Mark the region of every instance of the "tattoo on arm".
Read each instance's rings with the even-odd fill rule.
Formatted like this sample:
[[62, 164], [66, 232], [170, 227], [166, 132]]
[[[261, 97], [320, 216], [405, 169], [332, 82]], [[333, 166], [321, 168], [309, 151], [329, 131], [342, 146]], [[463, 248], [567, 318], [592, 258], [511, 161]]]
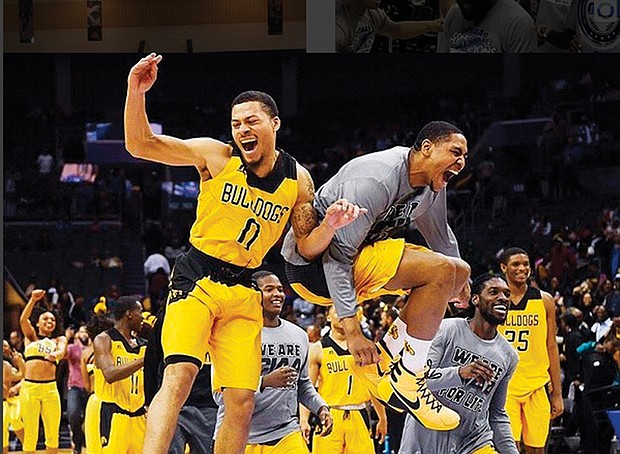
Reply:
[[315, 211], [313, 207], [310, 203], [305, 203], [292, 213], [291, 221], [294, 232], [296, 238], [307, 236], [318, 223], [318, 219]]

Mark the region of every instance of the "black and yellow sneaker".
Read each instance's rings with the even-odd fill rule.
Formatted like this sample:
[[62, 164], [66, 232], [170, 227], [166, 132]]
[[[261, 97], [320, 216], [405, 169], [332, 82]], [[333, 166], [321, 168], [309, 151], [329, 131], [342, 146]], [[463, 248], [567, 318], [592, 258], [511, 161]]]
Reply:
[[[352, 371], [357, 379], [361, 382], [376, 399], [382, 401], [377, 389], [378, 385], [382, 378], [388, 374], [394, 361], [387, 348], [379, 342], [376, 344], [380, 359], [379, 363], [365, 366], [360, 366], [357, 362], [353, 362]], [[403, 410], [399, 408], [394, 408], [395, 411], [399, 412], [403, 412]], [[385, 405], [388, 405], [384, 402], [381, 402]]]
[[377, 386], [378, 399], [397, 411], [407, 411], [419, 422], [428, 429], [440, 431], [452, 430], [460, 424], [460, 416], [454, 411], [439, 402], [427, 387], [427, 380], [430, 368], [426, 367], [418, 373], [413, 373], [404, 367], [401, 359], [392, 364], [391, 371], [382, 377]]

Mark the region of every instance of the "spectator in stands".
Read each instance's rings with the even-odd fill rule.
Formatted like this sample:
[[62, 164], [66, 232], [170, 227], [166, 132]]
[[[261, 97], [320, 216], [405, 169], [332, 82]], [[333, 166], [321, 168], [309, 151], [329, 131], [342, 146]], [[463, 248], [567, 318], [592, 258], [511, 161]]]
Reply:
[[16, 351], [22, 354], [23, 354], [24, 350], [24, 341], [22, 333], [19, 331], [15, 330], [10, 333], [9, 338], [9, 343], [12, 348]]
[[606, 296], [604, 302], [604, 306], [612, 318], [620, 316], [620, 273], [615, 275], [613, 287], [613, 291]]
[[613, 324], [612, 320], [604, 306], [596, 306], [593, 311], [596, 320], [591, 329], [594, 334], [594, 339], [597, 343], [601, 341], [606, 335], [610, 330]]
[[148, 279], [150, 275], [158, 271], [159, 268], [162, 268], [167, 275], [170, 276], [170, 265], [166, 257], [159, 252], [154, 252], [148, 256], [144, 263], [144, 275]]
[[86, 388], [81, 371], [81, 367], [83, 352], [91, 343], [85, 324], [81, 324], [76, 332], [72, 343], [67, 346], [67, 357], [69, 365], [69, 370], [67, 400], [67, 417], [71, 432], [72, 447], [74, 454], [79, 454], [85, 445], [85, 440], [83, 428], [84, 416], [84, 411], [86, 406], [87, 396]]
[[559, 235], [554, 235], [553, 242], [547, 258], [547, 266], [550, 278], [556, 278], [559, 280], [561, 288], [565, 287], [572, 281], [576, 266], [576, 258], [574, 253], [564, 242], [563, 238]]
[[167, 293], [167, 289], [169, 282], [169, 274], [165, 271], [163, 267], [159, 267], [154, 273], [150, 273], [147, 277], [148, 281], [148, 291], [151, 307], [150, 309], [152, 314], [157, 314], [161, 305], [165, 300]]

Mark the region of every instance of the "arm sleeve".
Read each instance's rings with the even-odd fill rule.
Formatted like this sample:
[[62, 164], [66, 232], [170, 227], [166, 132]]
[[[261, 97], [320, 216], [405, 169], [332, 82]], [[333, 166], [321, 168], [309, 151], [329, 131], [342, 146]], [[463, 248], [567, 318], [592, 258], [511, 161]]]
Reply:
[[505, 375], [499, 384], [492, 398], [489, 408], [489, 421], [493, 434], [494, 443], [497, 451], [503, 454], [519, 454], [512, 433], [508, 416], [505, 410], [505, 406], [508, 383], [514, 372], [516, 365], [516, 360], [512, 365], [512, 369]]
[[456, 257], [460, 258], [457, 239], [447, 221], [447, 196], [446, 191], [441, 191], [437, 196], [431, 207], [424, 213], [415, 220], [416, 226], [432, 250], [452, 257]]
[[338, 230], [329, 247], [323, 257], [323, 264], [329, 292], [339, 318], [355, 316], [357, 303], [352, 270], [354, 259], [372, 226], [390, 203], [388, 191], [379, 181], [369, 178], [364, 179], [350, 180], [340, 186], [339, 191], [339, 198], [344, 198], [368, 210], [366, 214], [360, 217], [354, 222]]

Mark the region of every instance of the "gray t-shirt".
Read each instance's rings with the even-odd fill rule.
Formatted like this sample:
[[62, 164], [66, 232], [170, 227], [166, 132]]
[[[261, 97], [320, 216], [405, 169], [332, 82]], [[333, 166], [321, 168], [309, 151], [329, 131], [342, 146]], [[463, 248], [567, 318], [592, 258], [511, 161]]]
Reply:
[[335, 31], [336, 43], [335, 48], [336, 52], [344, 52], [367, 53], [371, 51], [376, 35], [380, 35], [388, 20], [386, 13], [380, 9], [366, 9], [362, 16], [358, 15], [350, 9], [346, 1], [340, 0], [336, 0], [336, 16]]
[[457, 3], [453, 5], [446, 16], [444, 24], [445, 39], [440, 40], [440, 47], [439, 52], [464, 53], [516, 53], [537, 52], [537, 33], [533, 19], [516, 0], [497, 0], [480, 24], [465, 20]]
[[[408, 415], [406, 419], [399, 454], [423, 454], [432, 453], [455, 454], [467, 454], [492, 443], [501, 454], [518, 454], [515, 442], [512, 436], [509, 419], [504, 409], [508, 384], [518, 361], [518, 355], [511, 345], [498, 333], [493, 340], [484, 340], [473, 333], [467, 320], [458, 318], [443, 320], [429, 352], [428, 357], [432, 364], [428, 381], [428, 385], [440, 402], [458, 413], [461, 418], [460, 426], [451, 431], [443, 432], [426, 429], [414, 419]], [[491, 383], [480, 385], [474, 379], [463, 381], [458, 374], [458, 367], [467, 365], [476, 359], [480, 359], [490, 365], [495, 371], [495, 376]]]
[[[409, 148], [398, 146], [387, 150], [372, 153], [355, 158], [343, 165], [337, 174], [317, 190], [314, 203], [320, 219], [324, 217], [327, 208], [338, 199], [344, 198], [368, 210], [366, 214], [361, 216], [350, 224], [338, 230], [322, 258], [324, 270], [330, 295], [339, 317], [349, 317], [355, 315], [357, 302], [353, 281], [352, 265], [359, 250], [366, 244], [389, 238], [413, 222], [432, 250], [454, 257], [460, 257], [456, 238], [447, 222], [446, 191], [435, 193], [428, 187], [413, 189], [410, 184], [408, 162]], [[296, 252], [293, 231], [288, 231], [283, 244], [282, 254], [289, 263], [302, 266], [306, 261]]]
[[[291, 388], [266, 388], [261, 392], [255, 393], [255, 405], [250, 426], [248, 444], [261, 444], [279, 439], [293, 432], [300, 430], [298, 415], [298, 404], [301, 403], [312, 412], [316, 414], [320, 408], [326, 404], [315, 389], [308, 376], [308, 369], [307, 365], [309, 342], [306, 332], [292, 323], [282, 319], [279, 327], [262, 327], [262, 377], [283, 366], [293, 367], [298, 372], [298, 382]], [[219, 407], [218, 411], [215, 437], [223, 419], [225, 410], [222, 395], [214, 392], [214, 398]]]

